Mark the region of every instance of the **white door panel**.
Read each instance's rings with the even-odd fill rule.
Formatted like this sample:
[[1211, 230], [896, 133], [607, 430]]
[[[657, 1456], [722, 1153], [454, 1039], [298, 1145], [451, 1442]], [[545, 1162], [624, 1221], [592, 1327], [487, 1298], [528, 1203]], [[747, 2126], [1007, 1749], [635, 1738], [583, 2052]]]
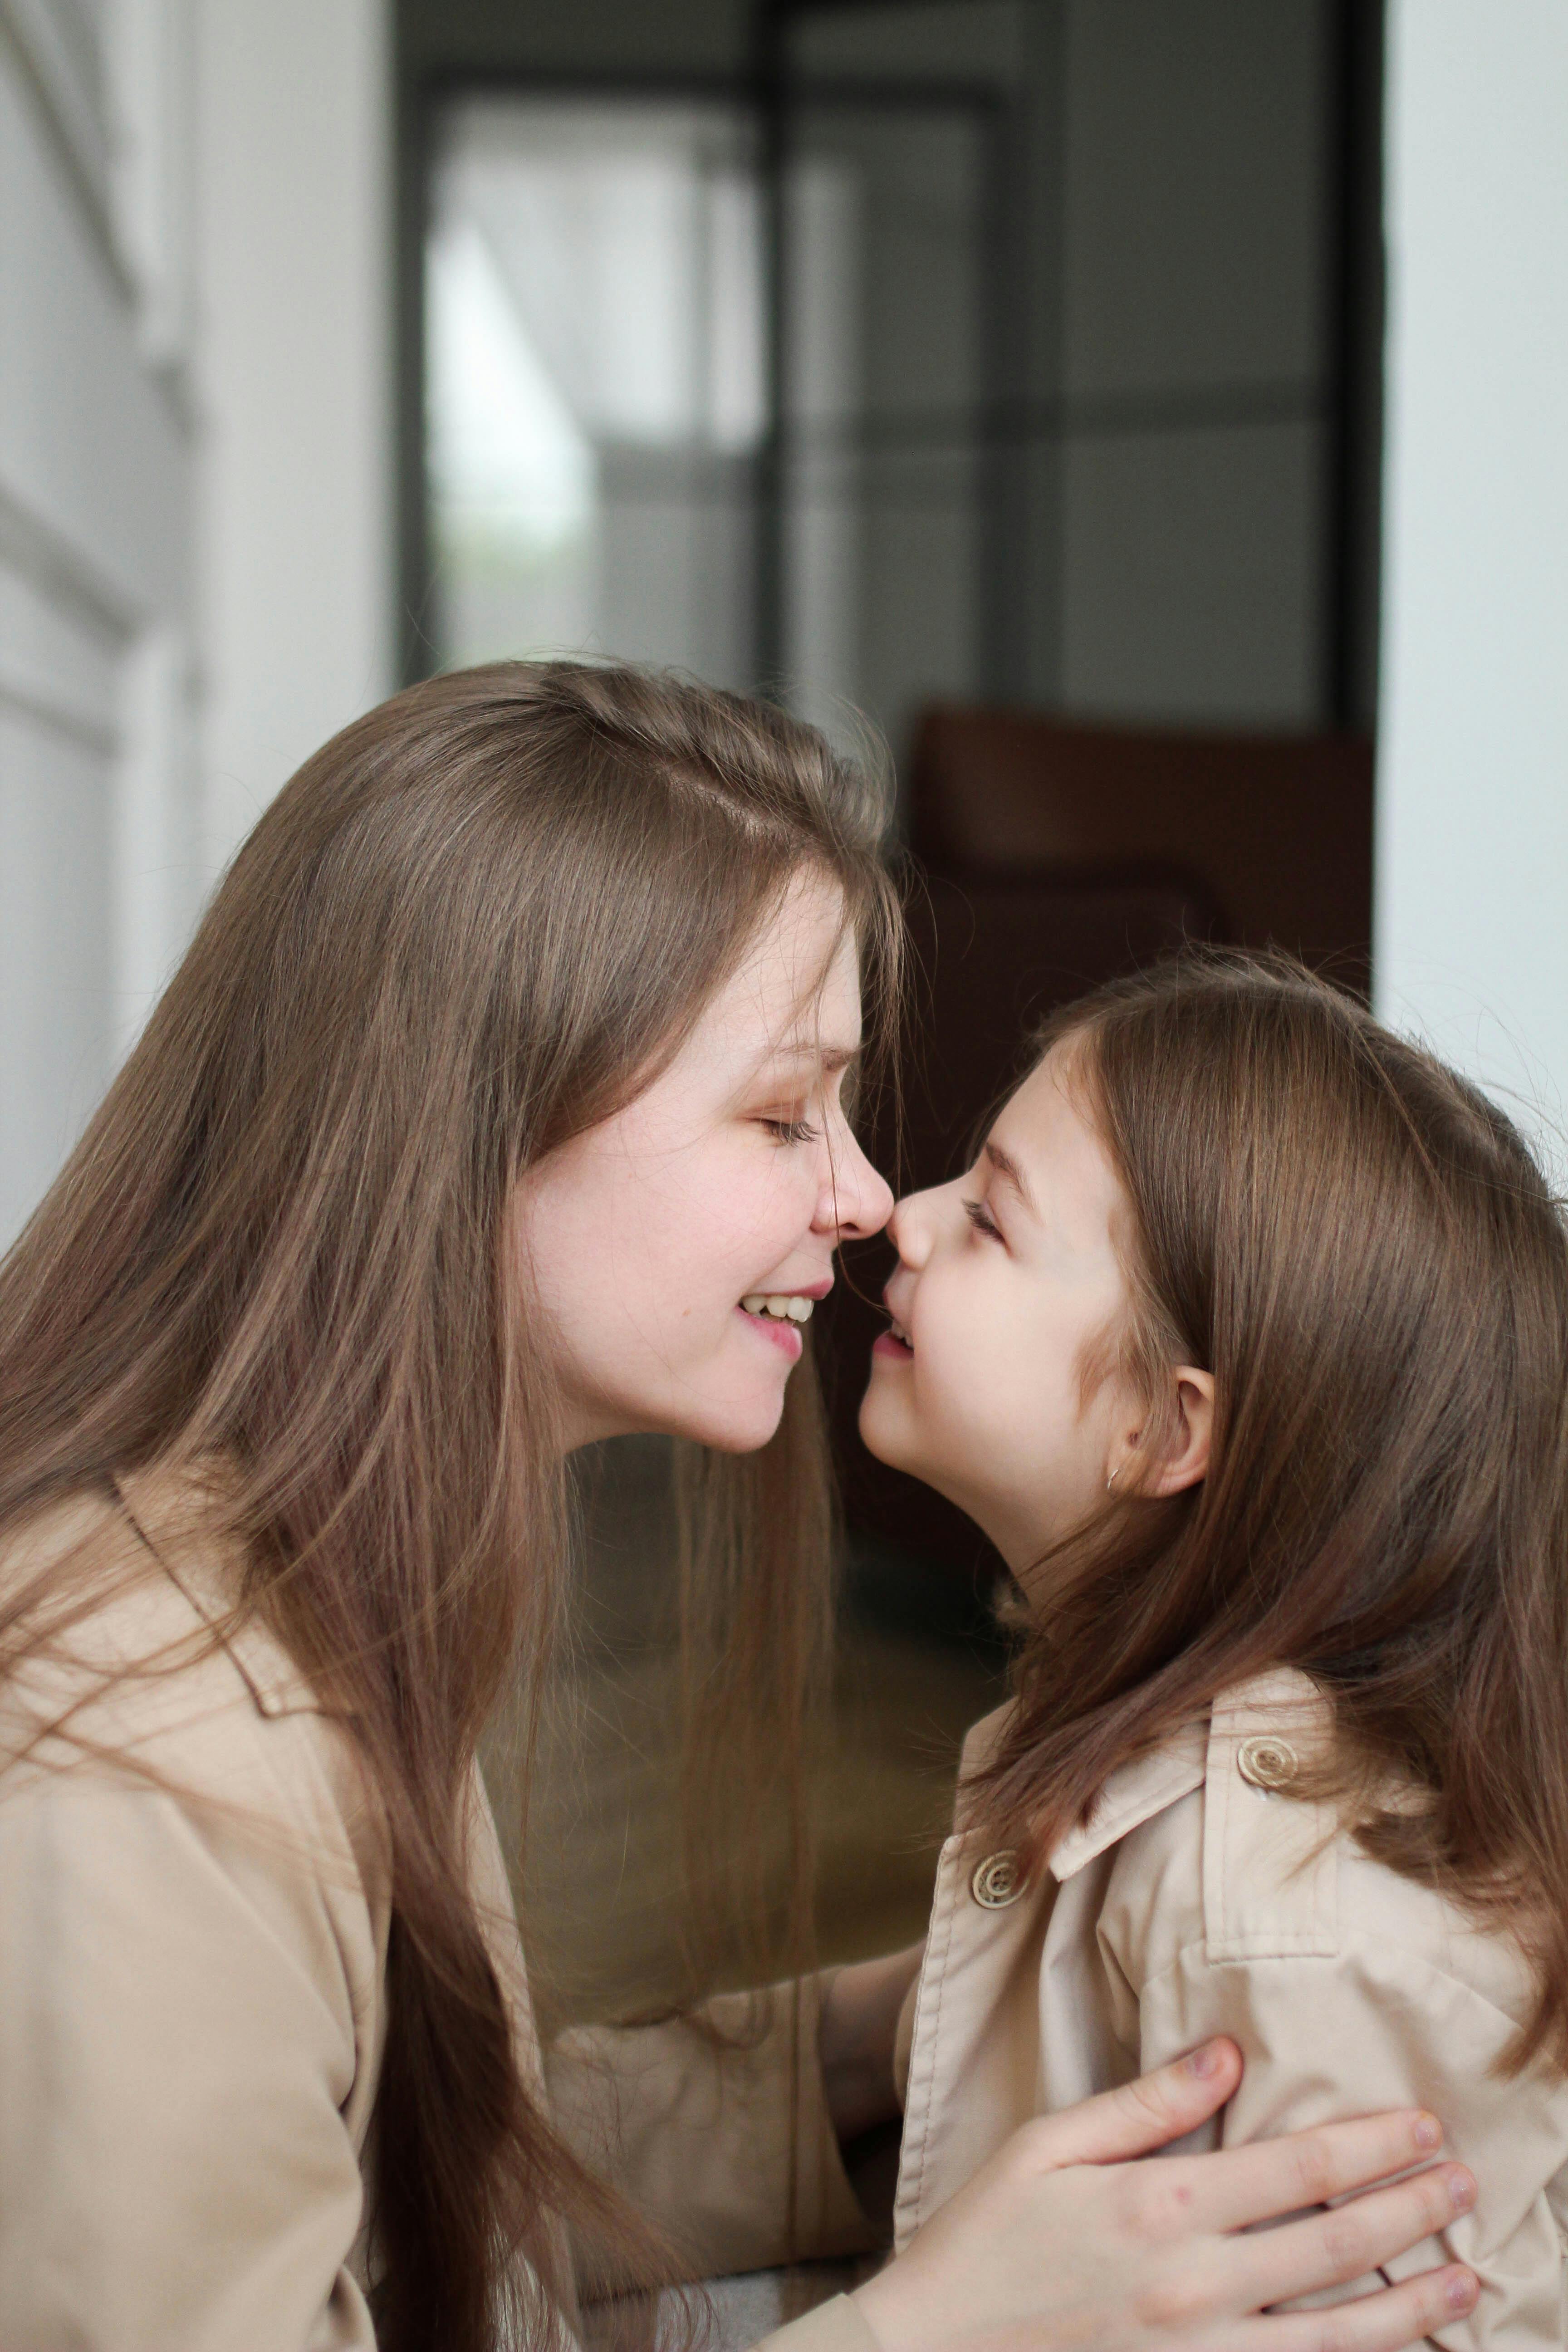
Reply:
[[131, 615], [184, 607], [188, 591], [190, 466], [186, 434], [168, 380], [142, 361], [134, 299], [83, 224], [82, 208], [29, 94], [0, 68], [0, 481], [9, 499], [65, 539]]
[[176, 150], [187, 134], [171, 61], [184, 16], [180, 0], [0, 0], [0, 1244], [11, 1238], [46, 1186], [135, 1029], [189, 922], [198, 853], [190, 745], [193, 457], [179, 363], [186, 302], [177, 197], [185, 182]]
[[5, 1109], [3, 1160], [0, 1164], [0, 1220], [13, 1235], [51, 1178], [109, 1076], [111, 1047], [111, 906], [109, 856], [114, 761], [63, 730], [0, 707], [0, 992], [6, 1013], [0, 1029], [0, 1095]]

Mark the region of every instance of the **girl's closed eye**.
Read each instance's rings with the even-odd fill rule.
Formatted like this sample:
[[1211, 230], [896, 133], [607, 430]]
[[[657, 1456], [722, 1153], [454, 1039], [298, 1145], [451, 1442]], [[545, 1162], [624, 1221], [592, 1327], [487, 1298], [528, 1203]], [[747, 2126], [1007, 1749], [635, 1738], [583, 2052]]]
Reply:
[[984, 1202], [977, 1201], [965, 1201], [963, 1205], [970, 1224], [975, 1231], [997, 1241], [1005, 1243], [1005, 1237], [991, 1215]]
[[782, 1117], [769, 1115], [763, 1118], [760, 1122], [780, 1144], [802, 1144], [817, 1140], [818, 1129], [807, 1120], [798, 1116]]

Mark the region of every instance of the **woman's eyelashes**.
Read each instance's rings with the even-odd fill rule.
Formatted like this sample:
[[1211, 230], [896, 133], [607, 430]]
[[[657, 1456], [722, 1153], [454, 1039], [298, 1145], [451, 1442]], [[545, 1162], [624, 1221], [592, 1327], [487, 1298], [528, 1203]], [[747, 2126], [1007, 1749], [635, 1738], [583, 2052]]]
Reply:
[[826, 1130], [837, 1120], [847, 1117], [844, 1088], [847, 1073], [836, 1073], [823, 1089], [786, 1106], [777, 1104], [759, 1115], [758, 1121], [780, 1145], [805, 1145], [820, 1141]]
[[1005, 1241], [1003, 1234], [993, 1219], [984, 1202], [964, 1200], [963, 1206], [971, 1225], [975, 1231], [999, 1242]]

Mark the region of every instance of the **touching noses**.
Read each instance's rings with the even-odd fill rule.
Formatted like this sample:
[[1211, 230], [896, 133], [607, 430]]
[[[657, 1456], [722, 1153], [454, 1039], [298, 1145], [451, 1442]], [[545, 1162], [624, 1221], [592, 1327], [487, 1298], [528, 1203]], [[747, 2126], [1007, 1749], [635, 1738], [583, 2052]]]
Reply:
[[816, 1223], [818, 1229], [832, 1232], [835, 1240], [867, 1238], [882, 1230], [893, 1210], [893, 1195], [888, 1185], [868, 1159], [847, 1124], [834, 1147]]
[[932, 1238], [932, 1221], [930, 1211], [935, 1194], [929, 1191], [907, 1195], [898, 1202], [892, 1213], [889, 1231], [901, 1264], [915, 1272], [922, 1269], [930, 1255]]

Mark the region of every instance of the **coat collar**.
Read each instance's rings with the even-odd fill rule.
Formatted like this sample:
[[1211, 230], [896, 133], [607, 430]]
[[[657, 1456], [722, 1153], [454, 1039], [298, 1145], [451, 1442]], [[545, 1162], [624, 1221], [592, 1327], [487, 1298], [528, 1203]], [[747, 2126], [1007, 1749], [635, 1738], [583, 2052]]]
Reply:
[[1112, 1844], [1203, 1785], [1205, 1777], [1208, 1726], [1201, 1721], [1187, 1727], [1154, 1753], [1128, 1763], [1110, 1776], [1086, 1821], [1063, 1836], [1047, 1857], [1047, 1867], [1058, 1882], [1068, 1879]]
[[[1062, 1836], [1047, 1858], [1047, 1868], [1058, 1883], [1071, 1877], [1115, 1843], [1204, 1785], [1208, 1769], [1211, 1732], [1230, 1743], [1246, 1732], [1280, 1727], [1311, 1734], [1314, 1743], [1321, 1738], [1326, 1705], [1307, 1676], [1291, 1668], [1276, 1668], [1226, 1690], [1214, 1703], [1211, 1719], [1195, 1720], [1153, 1752], [1122, 1766], [1109, 1778], [1087, 1821]], [[962, 1776], [966, 1780], [985, 1766], [1001, 1743], [1015, 1708], [1010, 1701], [973, 1727], [964, 1744]]]
[[269, 1718], [300, 1712], [323, 1713], [323, 1704], [283, 1646], [254, 1613], [246, 1612], [243, 1598], [244, 1555], [225, 1509], [234, 1481], [225, 1463], [210, 1456], [195, 1465], [177, 1467], [156, 1462], [143, 1468], [115, 1475], [113, 1482], [121, 1509], [141, 1540], [193, 1609], [211, 1627], [246, 1685], [259, 1713]]

